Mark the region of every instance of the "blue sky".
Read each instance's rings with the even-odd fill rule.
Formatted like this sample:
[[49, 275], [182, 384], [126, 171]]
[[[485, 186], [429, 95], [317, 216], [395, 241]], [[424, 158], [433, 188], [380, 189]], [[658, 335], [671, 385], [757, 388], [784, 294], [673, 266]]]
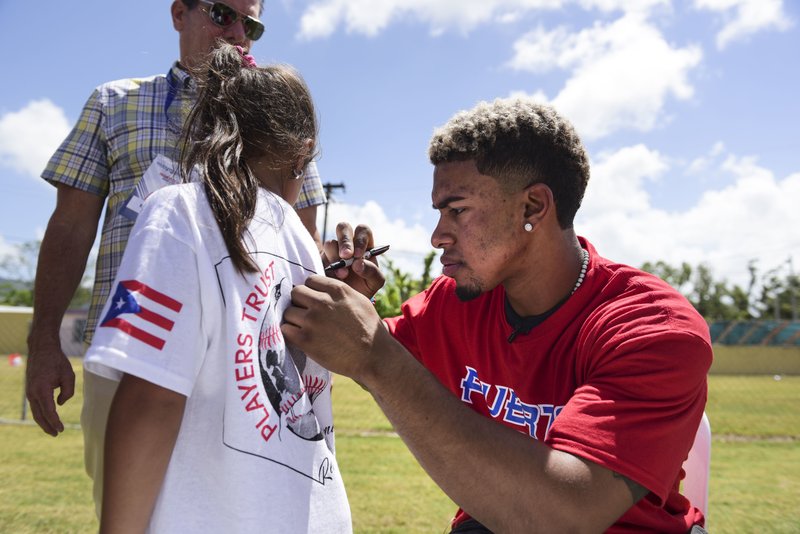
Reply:
[[[746, 285], [748, 260], [756, 259], [762, 272], [776, 267], [800, 270], [800, 68], [800, 2], [776, 0], [266, 0], [264, 18], [268, 31], [251, 51], [259, 62], [288, 62], [301, 69], [314, 94], [321, 123], [319, 166], [325, 182], [347, 184], [330, 206], [329, 222], [345, 219], [371, 223], [379, 242], [393, 245], [388, 257], [407, 270], [418, 271], [436, 219], [430, 204], [431, 167], [425, 156], [432, 129], [479, 101], [523, 93], [548, 102], [573, 121], [583, 137], [592, 161], [592, 179], [575, 230], [593, 241], [603, 255], [636, 266], [645, 261], [708, 263], [716, 277]], [[0, 0], [0, 44], [6, 52], [0, 94], [0, 256], [13, 245], [41, 237], [55, 202], [54, 189], [38, 177], [50, 154], [70, 129], [92, 88], [108, 80], [165, 72], [177, 57], [177, 34], [170, 25], [169, 0], [50, 2], [32, 4], [21, 0]]]

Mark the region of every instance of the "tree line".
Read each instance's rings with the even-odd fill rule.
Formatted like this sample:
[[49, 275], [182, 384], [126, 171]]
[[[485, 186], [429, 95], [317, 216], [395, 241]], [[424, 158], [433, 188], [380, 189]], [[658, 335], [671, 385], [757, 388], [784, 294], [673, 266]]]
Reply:
[[[707, 321], [740, 320], [798, 320], [798, 296], [800, 292], [800, 278], [789, 269], [776, 268], [760, 273], [755, 259], [748, 263], [749, 282], [745, 288], [727, 281], [716, 279], [710, 267], [702, 263], [696, 266], [685, 263], [675, 266], [662, 261], [644, 263], [640, 268], [661, 278], [678, 290]], [[386, 275], [386, 285], [376, 296], [376, 308], [382, 318], [399, 315], [402, 302], [428, 287], [432, 279], [431, 268], [435, 255], [433, 251], [424, 258], [422, 277], [416, 279], [395, 267], [391, 261], [386, 261], [383, 267]]]
[[[0, 304], [15, 306], [33, 306], [34, 281], [41, 240], [35, 240], [11, 246], [15, 252], [8, 253], [0, 259]], [[88, 265], [83, 280], [69, 304], [69, 308], [76, 309], [87, 308], [91, 299], [91, 283], [90, 271], [94, 265]]]
[[[707, 321], [738, 320], [798, 320], [797, 298], [800, 284], [792, 269], [783, 269], [784, 264], [764, 272], [759, 271], [756, 260], [751, 260], [747, 266], [749, 281], [746, 288], [720, 280], [715, 279], [709, 266], [702, 263], [694, 267], [685, 262], [678, 266], [674, 266], [662, 261], [645, 263], [641, 268], [663, 279], [683, 294]], [[786, 264], [791, 265], [791, 260], [787, 260]]]
[[[661, 261], [644, 263], [640, 268], [661, 278], [681, 292], [707, 321], [735, 320], [798, 320], [798, 296], [800, 292], [800, 277], [794, 274], [791, 259], [777, 267], [761, 272], [755, 259], [748, 263], [749, 282], [745, 288], [716, 278], [708, 264], [691, 265], [684, 262], [677, 266]], [[16, 306], [32, 306], [36, 264], [41, 240], [35, 240], [12, 246], [15, 250], [0, 259], [0, 304]], [[390, 260], [381, 261], [387, 282], [375, 297], [375, 306], [381, 317], [397, 316], [404, 301], [427, 288], [432, 280], [432, 266], [437, 252], [432, 251], [424, 257], [422, 274], [418, 279], [395, 266]], [[87, 307], [91, 296], [90, 276], [88, 267], [84, 280], [70, 303], [71, 308]]]

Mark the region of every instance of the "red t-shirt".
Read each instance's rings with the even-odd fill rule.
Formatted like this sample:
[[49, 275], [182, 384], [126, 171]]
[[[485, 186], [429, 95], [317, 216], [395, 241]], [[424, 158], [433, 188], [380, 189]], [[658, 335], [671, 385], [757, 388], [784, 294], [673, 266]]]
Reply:
[[[441, 383], [477, 412], [559, 449], [611, 469], [648, 488], [652, 492], [623, 515], [607, 532], [656, 532], [685, 534], [693, 524], [703, 524], [703, 514], [677, 492], [683, 475], [681, 467], [690, 449], [708, 397], [706, 376], [713, 357], [707, 323], [677, 291], [654, 275], [601, 258], [589, 242], [580, 240], [591, 256], [586, 278], [576, 292], [540, 325], [508, 342], [512, 329], [505, 318], [505, 291], [501, 286], [463, 303], [455, 296], [453, 279], [439, 276], [427, 290], [404, 303], [400, 317], [385, 320], [391, 332]], [[459, 510], [454, 523], [469, 517]]]

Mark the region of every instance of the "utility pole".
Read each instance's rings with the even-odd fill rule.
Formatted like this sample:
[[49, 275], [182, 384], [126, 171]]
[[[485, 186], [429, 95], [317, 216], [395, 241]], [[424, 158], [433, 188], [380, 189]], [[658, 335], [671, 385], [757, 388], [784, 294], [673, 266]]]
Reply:
[[327, 198], [324, 209], [324, 217], [322, 237], [323, 244], [326, 240], [326, 235], [328, 215], [328, 205], [333, 198], [332, 191], [341, 189], [343, 193], [346, 192], [344, 183], [324, 183], [323, 186]]

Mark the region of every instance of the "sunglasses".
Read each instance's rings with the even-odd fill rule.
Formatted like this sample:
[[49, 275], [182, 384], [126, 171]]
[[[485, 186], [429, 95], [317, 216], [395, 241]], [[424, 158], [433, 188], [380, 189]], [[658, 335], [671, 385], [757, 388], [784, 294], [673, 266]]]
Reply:
[[221, 2], [213, 2], [209, 0], [197, 0], [204, 5], [209, 7], [205, 10], [214, 24], [225, 29], [241, 19], [245, 31], [245, 35], [249, 40], [254, 41], [258, 40], [263, 34], [265, 28], [262, 22], [252, 17], [240, 13], [226, 4]]

